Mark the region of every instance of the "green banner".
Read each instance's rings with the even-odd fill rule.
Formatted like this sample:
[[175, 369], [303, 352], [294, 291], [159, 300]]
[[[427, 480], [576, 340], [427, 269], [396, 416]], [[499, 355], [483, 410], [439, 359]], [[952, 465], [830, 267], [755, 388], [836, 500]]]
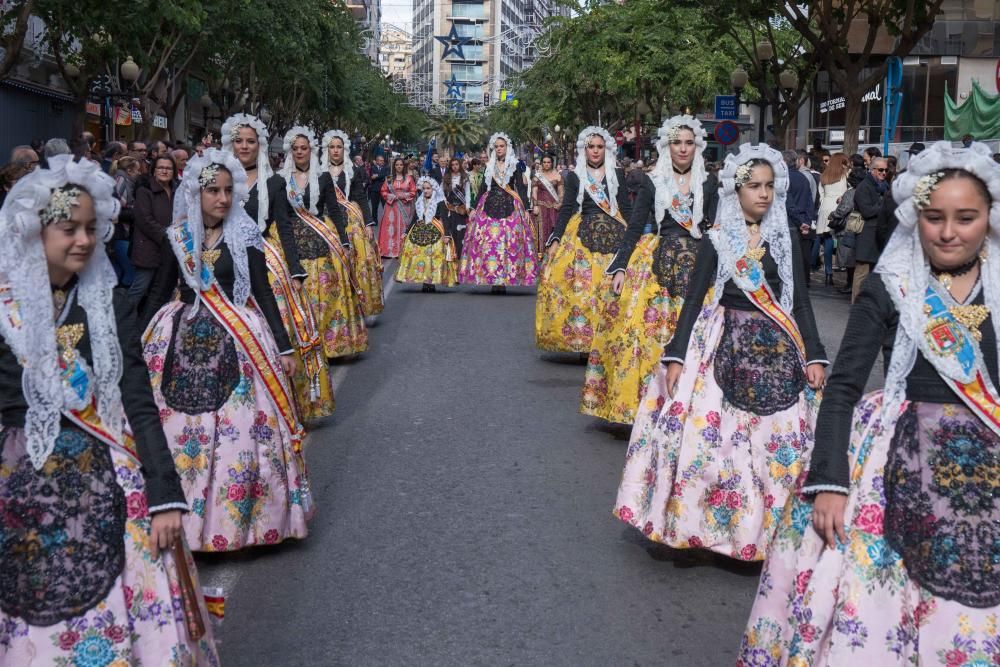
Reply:
[[945, 139], [959, 141], [967, 133], [977, 140], [987, 140], [1000, 139], [1000, 95], [991, 95], [982, 90], [978, 82], [973, 80], [972, 89], [967, 100], [960, 105], [953, 101], [946, 88], [944, 97], [945, 111]]

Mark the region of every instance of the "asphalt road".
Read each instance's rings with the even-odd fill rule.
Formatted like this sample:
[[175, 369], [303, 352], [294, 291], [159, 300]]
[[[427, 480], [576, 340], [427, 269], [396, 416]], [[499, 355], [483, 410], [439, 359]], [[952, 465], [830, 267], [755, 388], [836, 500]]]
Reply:
[[[319, 510], [306, 540], [222, 558], [198, 557], [204, 580], [225, 586], [228, 599], [221, 636], [223, 665], [732, 665], [756, 587], [759, 568], [707, 559], [677, 559], [610, 516], [629, 435], [576, 412], [583, 369], [577, 359], [541, 354], [533, 347], [534, 290], [514, 290], [506, 297], [464, 288], [428, 295], [411, 286], [394, 286], [365, 356], [336, 368], [338, 412], [308, 438], [306, 453]], [[832, 359], [846, 322], [847, 301], [827, 287], [811, 290], [820, 330]]]

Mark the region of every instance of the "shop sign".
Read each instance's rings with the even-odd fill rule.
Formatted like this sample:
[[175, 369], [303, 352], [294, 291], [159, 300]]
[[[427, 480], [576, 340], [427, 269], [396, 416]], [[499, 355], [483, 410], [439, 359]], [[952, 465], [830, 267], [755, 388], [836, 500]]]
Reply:
[[101, 115], [101, 108], [98, 103], [90, 102], [86, 102], [86, 113], [90, 115], [99, 116]]
[[[846, 104], [845, 97], [841, 97], [835, 98], [821, 102], [819, 106], [819, 113], [824, 114], [833, 111], [845, 108]], [[882, 100], [881, 87], [881, 83], [877, 83], [874, 88], [863, 96], [861, 102], [864, 103]]]
[[168, 121], [167, 117], [161, 115], [157, 115], [153, 117], [152, 124], [154, 128], [158, 128], [165, 129], [168, 127]]

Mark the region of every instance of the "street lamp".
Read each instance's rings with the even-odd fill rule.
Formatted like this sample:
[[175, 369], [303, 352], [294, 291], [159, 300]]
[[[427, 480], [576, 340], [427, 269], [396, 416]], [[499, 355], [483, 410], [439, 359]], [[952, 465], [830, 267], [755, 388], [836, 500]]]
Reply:
[[121, 65], [120, 70], [122, 79], [131, 84], [135, 84], [139, 77], [140, 72], [140, 68], [134, 61], [132, 56], [127, 56], [126, 62]]
[[[766, 113], [768, 102], [762, 91], [767, 85], [767, 68], [766, 63], [775, 57], [773, 46], [768, 40], [763, 40], [755, 46], [755, 52], [760, 63], [760, 79], [757, 83], [761, 90], [759, 101], [752, 103], [760, 109], [760, 123], [758, 137], [759, 143], [764, 143], [766, 132]], [[787, 67], [778, 74], [776, 99], [780, 100], [783, 91], [786, 97], [799, 86], [799, 79], [796, 72]], [[741, 103], [741, 92], [747, 85], [749, 81], [749, 75], [742, 65], [738, 65], [731, 73], [730, 82], [737, 98], [736, 103], [738, 109]]]
[[774, 50], [769, 40], [761, 40], [756, 46], [756, 53], [759, 60], [763, 62], [771, 60], [774, 56]]

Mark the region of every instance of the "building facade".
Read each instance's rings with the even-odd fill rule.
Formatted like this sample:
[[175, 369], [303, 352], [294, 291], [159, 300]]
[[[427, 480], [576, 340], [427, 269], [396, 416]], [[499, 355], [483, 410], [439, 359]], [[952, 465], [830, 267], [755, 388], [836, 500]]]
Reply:
[[530, 66], [538, 57], [533, 45], [549, 16], [567, 11], [552, 0], [414, 0], [414, 35], [411, 103], [426, 108], [453, 108], [480, 109], [497, 101], [507, 79]]
[[363, 41], [362, 51], [369, 59], [373, 65], [380, 66], [379, 49], [381, 38], [380, 34], [381, 26], [381, 0], [347, 0], [347, 7], [359, 25]]
[[[930, 142], [947, 138], [945, 96], [960, 105], [972, 95], [973, 81], [988, 95], [997, 95], [1000, 82], [1000, 2], [975, 0], [946, 0], [933, 27], [903, 61], [902, 104], [892, 143]], [[844, 141], [845, 112], [842, 94], [824, 71], [820, 72], [813, 81], [812, 96], [799, 115], [799, 127], [806, 131], [798, 131], [795, 144], [810, 145], [817, 140], [826, 145], [838, 145]], [[882, 81], [866, 92], [859, 133], [860, 144], [881, 144], [883, 140], [885, 85]], [[889, 55], [897, 39], [886, 34], [877, 39], [873, 53]], [[868, 26], [858, 26], [858, 34], [851, 43], [863, 44]], [[982, 139], [1000, 139], [1000, 137], [976, 137]]]
[[381, 28], [379, 51], [379, 62], [381, 70], [388, 76], [395, 77], [408, 77], [412, 72], [413, 42], [413, 35], [398, 26], [384, 23]]

